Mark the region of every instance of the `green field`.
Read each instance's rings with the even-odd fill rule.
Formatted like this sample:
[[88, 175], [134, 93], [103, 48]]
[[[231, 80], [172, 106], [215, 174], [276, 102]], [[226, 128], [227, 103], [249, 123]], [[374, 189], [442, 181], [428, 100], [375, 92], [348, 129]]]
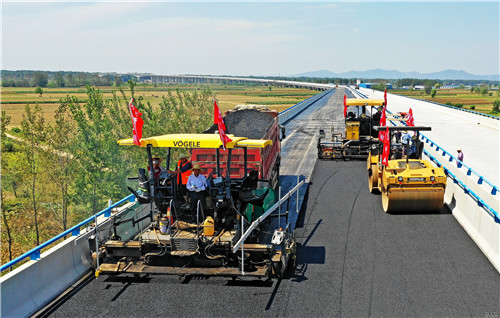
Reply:
[[[191, 92], [209, 88], [217, 99], [221, 112], [230, 109], [239, 104], [258, 104], [265, 105], [269, 108], [281, 111], [298, 103], [316, 94], [317, 92], [305, 89], [258, 86], [226, 85], [197, 85], [193, 84], [171, 85], [159, 85], [155, 87], [151, 84], [140, 84], [135, 87], [136, 97], [142, 96], [144, 103], [149, 102], [153, 105], [159, 104], [168, 91], [178, 89], [184, 92]], [[38, 103], [43, 108], [47, 122], [52, 123], [55, 112], [59, 105], [59, 100], [69, 95], [85, 101], [87, 96], [85, 87], [77, 88], [44, 88], [41, 96], [35, 93], [35, 88], [29, 87], [1, 87], [1, 106], [12, 119], [8, 128], [19, 127], [22, 120], [25, 105]], [[105, 98], [111, 98], [114, 91], [121, 94], [116, 87], [99, 87]], [[121, 87], [126, 94], [130, 96], [130, 89], [125, 85]]]
[[[395, 90], [391, 90], [391, 93], [402, 95], [435, 102], [443, 104], [452, 104], [453, 107], [459, 104], [464, 105], [460, 108], [468, 109], [487, 114], [490, 114], [498, 116], [498, 113], [493, 112], [493, 104], [496, 100], [500, 100], [500, 97], [497, 90], [488, 92], [487, 94], [481, 94], [474, 92], [472, 92], [468, 89], [438, 89], [434, 98], [432, 98], [430, 94], [426, 94], [423, 90]], [[492, 96], [489, 96], [490, 92]]]

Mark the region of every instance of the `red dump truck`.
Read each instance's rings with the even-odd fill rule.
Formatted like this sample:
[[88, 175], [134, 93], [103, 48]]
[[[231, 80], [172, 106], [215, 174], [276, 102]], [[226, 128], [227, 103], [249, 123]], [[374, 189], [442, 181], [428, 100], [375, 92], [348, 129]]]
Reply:
[[[227, 134], [231, 134], [238, 137], [246, 137], [250, 139], [268, 139], [273, 141], [273, 144], [263, 149], [253, 148], [246, 149], [247, 153], [247, 162], [248, 170], [257, 170], [259, 173], [259, 179], [264, 179], [269, 180], [269, 185], [273, 188], [278, 184], [280, 163], [281, 158], [280, 153], [280, 145], [281, 137], [284, 133], [283, 129], [278, 122], [278, 112], [274, 110], [270, 110], [264, 107], [239, 106], [232, 110], [226, 112], [224, 119], [227, 130]], [[207, 175], [216, 173], [216, 149], [192, 149], [191, 162], [199, 164], [203, 170], [203, 174]], [[231, 168], [230, 175], [232, 179], [243, 179], [246, 175], [244, 168], [244, 149], [233, 149], [231, 159]], [[220, 149], [220, 163], [226, 163], [228, 152]], [[217, 125], [214, 125], [202, 133], [217, 133]], [[221, 164], [222, 170], [221, 175], [226, 176], [225, 165]]]

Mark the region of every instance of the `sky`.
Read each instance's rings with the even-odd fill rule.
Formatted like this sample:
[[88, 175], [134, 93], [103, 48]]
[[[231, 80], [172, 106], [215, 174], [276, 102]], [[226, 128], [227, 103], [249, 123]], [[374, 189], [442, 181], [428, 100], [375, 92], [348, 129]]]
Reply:
[[404, 72], [436, 72], [448, 69], [461, 70], [477, 75], [499, 74], [500, 47], [499, 1], [479, 2], [447, 1], [403, 2], [353, 1], [345, 2], [208, 2], [169, 2], [161, 1], [139, 2], [98, 1], [92, 2], [27, 2], [3, 0], [1, 4], [2, 27], [1, 54], [1, 70], [27, 70], [173, 74], [283, 76], [312, 71], [327, 70], [337, 73], [354, 70], [361, 71], [379, 68]]

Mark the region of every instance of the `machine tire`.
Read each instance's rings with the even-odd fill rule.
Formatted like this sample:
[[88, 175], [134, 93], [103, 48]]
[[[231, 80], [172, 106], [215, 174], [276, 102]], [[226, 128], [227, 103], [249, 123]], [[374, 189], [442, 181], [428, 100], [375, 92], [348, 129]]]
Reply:
[[378, 188], [378, 170], [376, 165], [372, 165], [370, 169], [368, 172], [369, 175], [368, 180], [369, 191], [372, 193], [380, 193], [379, 189]]

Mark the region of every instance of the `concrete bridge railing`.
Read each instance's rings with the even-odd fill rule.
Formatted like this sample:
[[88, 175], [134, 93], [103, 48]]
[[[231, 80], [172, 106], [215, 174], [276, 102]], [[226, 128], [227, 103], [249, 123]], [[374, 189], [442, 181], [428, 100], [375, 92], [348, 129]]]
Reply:
[[[459, 176], [459, 172], [452, 168], [444, 166], [442, 161], [438, 159], [440, 154], [439, 151], [424, 150], [425, 155], [439, 167], [443, 167], [447, 176], [447, 187], [445, 193], [445, 203], [450, 209], [453, 215], [490, 261], [499, 273], [500, 271], [500, 228], [498, 210], [498, 194], [495, 202], [492, 195], [471, 184], [470, 179], [464, 182]], [[485, 197], [490, 199], [485, 202]]]

